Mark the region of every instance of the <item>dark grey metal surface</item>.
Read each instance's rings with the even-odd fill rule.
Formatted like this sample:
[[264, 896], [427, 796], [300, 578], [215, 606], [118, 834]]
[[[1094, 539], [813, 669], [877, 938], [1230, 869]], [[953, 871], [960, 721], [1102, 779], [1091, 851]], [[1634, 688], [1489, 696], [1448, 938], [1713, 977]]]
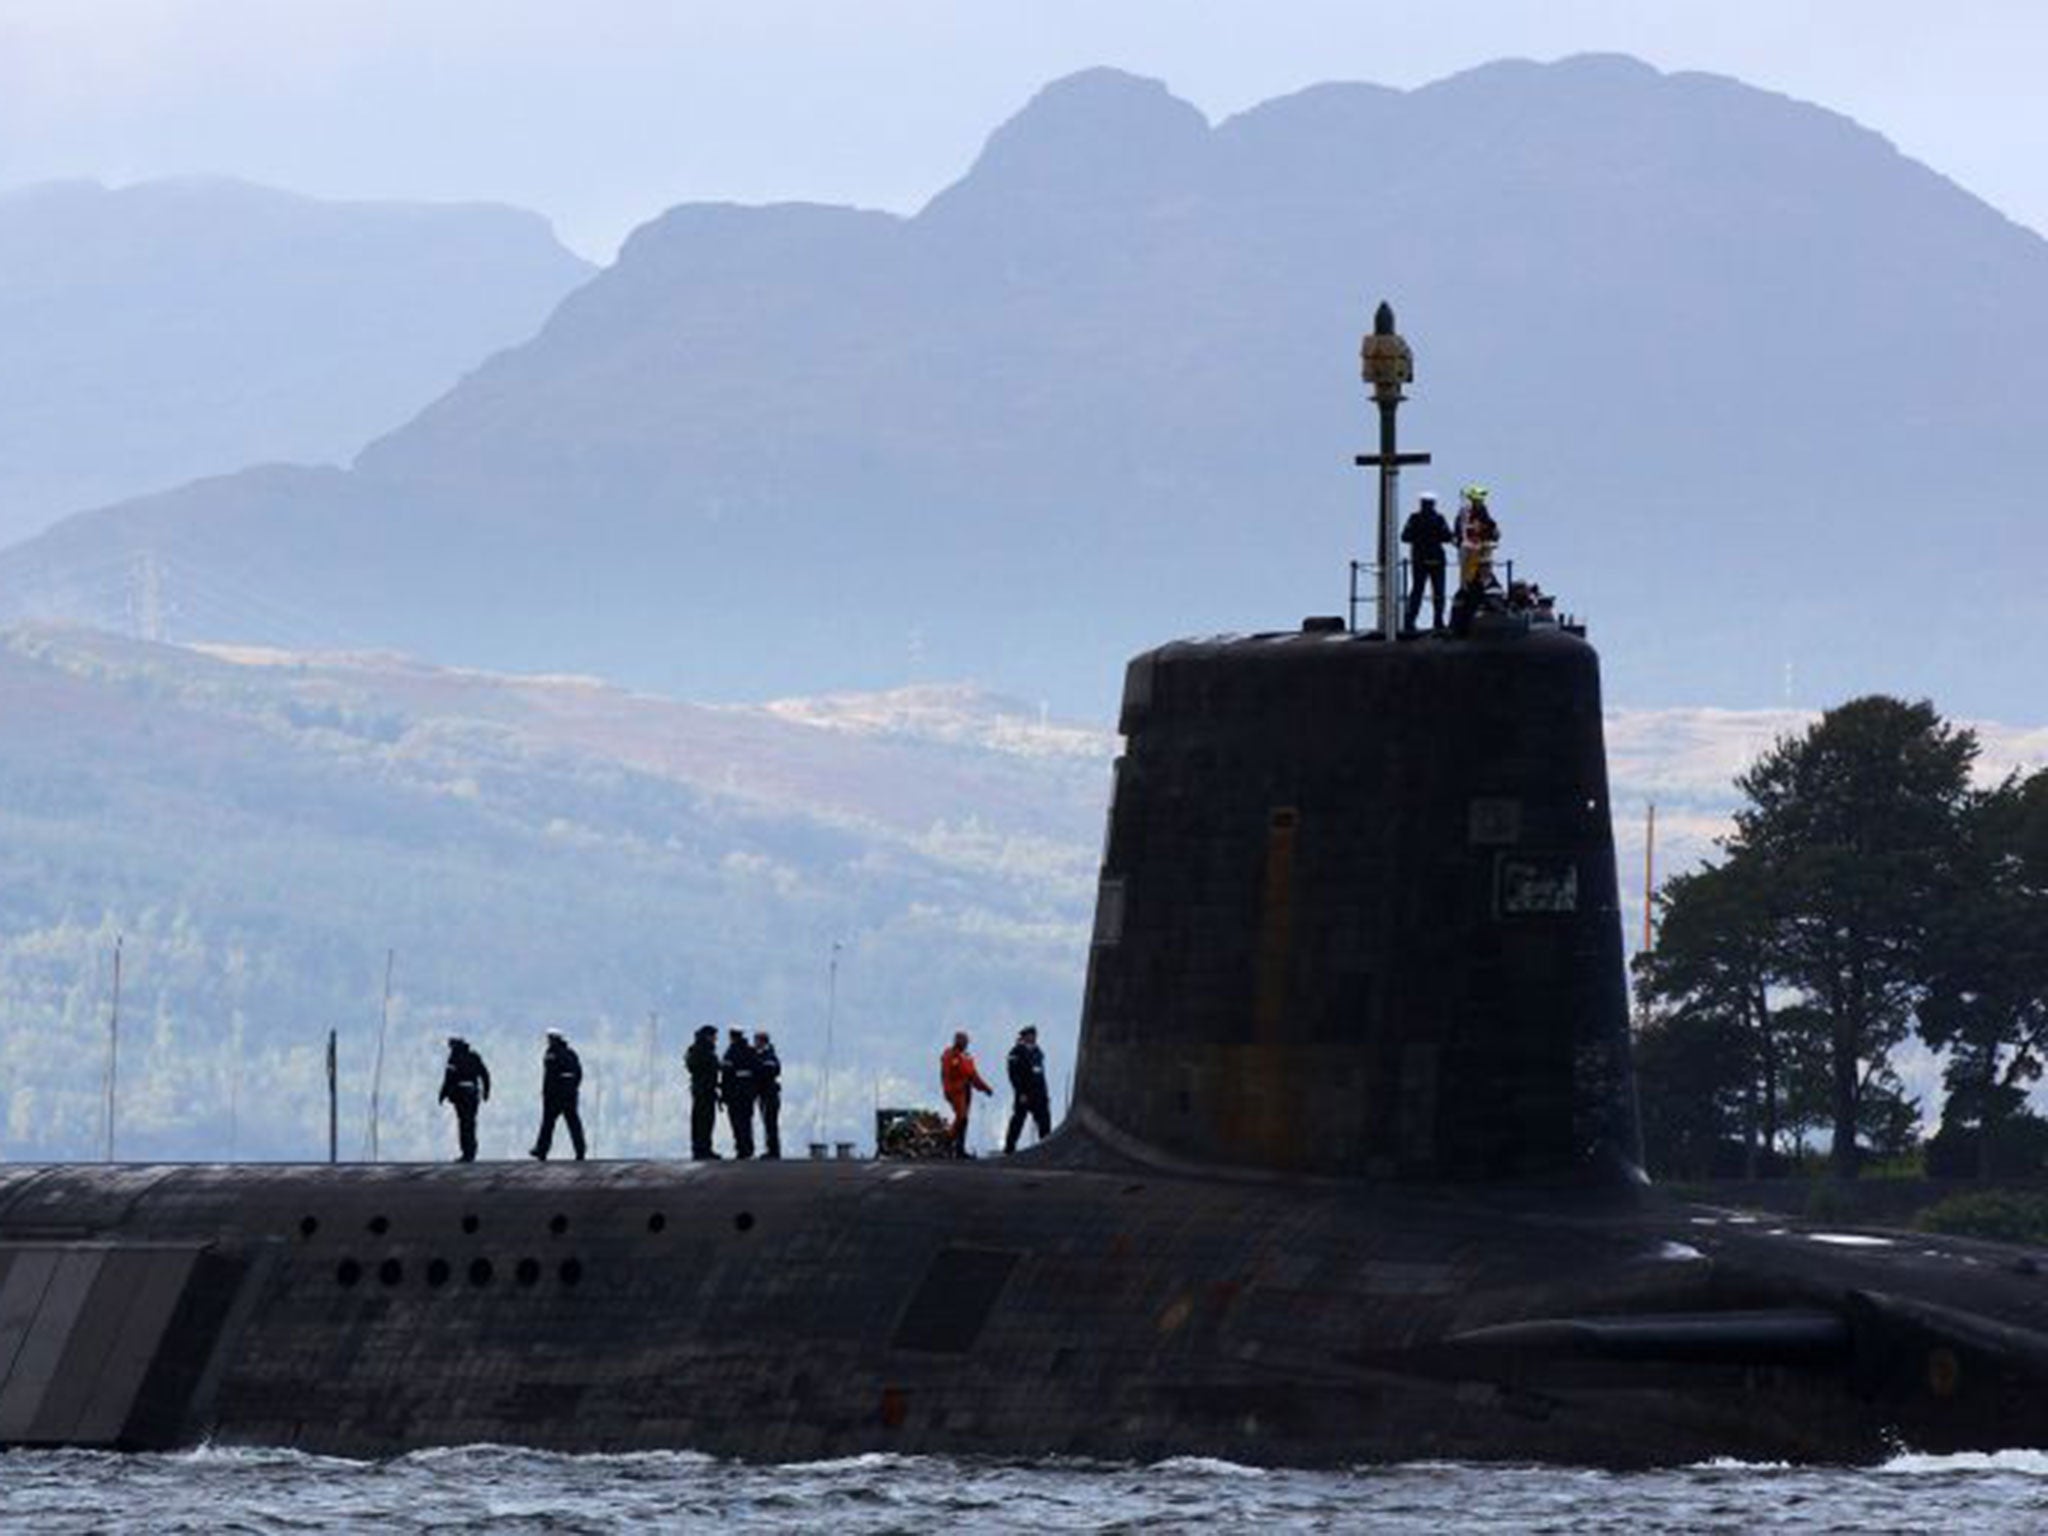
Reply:
[[1167, 645], [1130, 663], [1121, 720], [1129, 747], [1119, 763], [1084, 1010], [1077, 1101], [1141, 1142], [1192, 1159], [1370, 1178], [1432, 1181], [1566, 1178], [1625, 1181], [1637, 1157], [1597, 663], [1589, 644], [1552, 626], [1511, 624], [1482, 639], [1391, 644], [1363, 636], [1304, 634]]

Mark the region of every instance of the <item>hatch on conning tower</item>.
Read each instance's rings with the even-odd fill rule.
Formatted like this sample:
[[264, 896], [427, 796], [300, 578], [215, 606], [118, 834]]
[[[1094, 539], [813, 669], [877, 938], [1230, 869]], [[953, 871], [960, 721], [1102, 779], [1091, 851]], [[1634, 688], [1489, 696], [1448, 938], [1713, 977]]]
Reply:
[[[1118, 762], [1089, 963], [1075, 1095], [1077, 1124], [1109, 1140], [1202, 1163], [1402, 1181], [1629, 1181], [1638, 1159], [1596, 653], [1573, 625], [1524, 622], [1483, 623], [1444, 643], [1391, 644], [1394, 586], [1382, 580], [1376, 631], [1313, 620], [1298, 633], [1171, 643], [1130, 662], [1120, 718], [1127, 749]], [[1412, 366], [1383, 304], [1365, 354], [1370, 381], [1377, 340], [1392, 396], [1374, 388], [1381, 411], [1381, 559], [1391, 557], [1392, 479], [1401, 462], [1390, 422]]]

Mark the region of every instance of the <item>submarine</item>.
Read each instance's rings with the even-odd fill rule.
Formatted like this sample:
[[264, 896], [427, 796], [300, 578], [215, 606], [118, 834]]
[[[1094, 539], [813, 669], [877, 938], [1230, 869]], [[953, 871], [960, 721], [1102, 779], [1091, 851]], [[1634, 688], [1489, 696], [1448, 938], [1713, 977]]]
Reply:
[[678, 1448], [756, 1460], [806, 1460], [880, 1451], [1147, 1460], [1182, 1454], [1309, 1468], [1442, 1458], [1635, 1468], [1719, 1459], [1860, 1463], [1897, 1453], [2048, 1446], [2048, 1275], [2027, 1251], [1960, 1239], [1818, 1226], [1669, 1199], [1641, 1174], [1596, 650], [1577, 624], [1483, 610], [1452, 634], [1407, 637], [1396, 624], [1392, 518], [1400, 465], [1393, 422], [1413, 364], [1383, 305], [1363, 354], [1380, 421], [1378, 618], [1167, 643], [1128, 662], [1069, 1114], [1044, 1144], [1000, 1161], [10, 1167], [0, 1171], [0, 1445], [161, 1449], [213, 1442], [366, 1457], [483, 1441], [588, 1453]]

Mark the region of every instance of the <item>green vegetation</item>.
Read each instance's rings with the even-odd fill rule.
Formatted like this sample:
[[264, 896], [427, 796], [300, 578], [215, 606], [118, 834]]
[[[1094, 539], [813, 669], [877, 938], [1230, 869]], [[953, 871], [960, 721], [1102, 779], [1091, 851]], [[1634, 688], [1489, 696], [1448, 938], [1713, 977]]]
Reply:
[[868, 1140], [874, 1103], [935, 1101], [937, 1049], [952, 1028], [969, 1027], [991, 1044], [1026, 1017], [1059, 1036], [1076, 1018], [1109, 742], [1041, 741], [975, 697], [936, 701], [942, 724], [977, 738], [939, 742], [850, 720], [792, 721], [770, 711], [698, 708], [571, 681], [489, 677], [386, 662], [227, 660], [89, 635], [19, 633], [0, 640], [0, 1156], [26, 1160], [98, 1156], [116, 937], [123, 955], [117, 1154], [135, 1158], [325, 1158], [325, 1036], [339, 1029], [342, 1156], [363, 1154], [387, 950], [397, 950], [380, 1107], [380, 1148], [387, 1158], [451, 1155], [450, 1119], [434, 1101], [448, 1032], [476, 1042], [499, 1084], [480, 1124], [485, 1156], [516, 1155], [534, 1133], [542, 1029], [566, 1028], [588, 1070], [584, 1110], [600, 1156], [683, 1147], [682, 1050], [696, 1024], [741, 1022], [773, 1030], [787, 1065], [785, 1123], [792, 1144], [809, 1139], [820, 1100], [829, 955], [838, 941], [831, 1139]]
[[1802, 735], [1782, 739], [1736, 782], [1745, 800], [1720, 862], [1666, 881], [1657, 901], [1663, 918], [1657, 946], [1636, 962], [1644, 1018], [1637, 1049], [1647, 1151], [1654, 1170], [1690, 1178], [1773, 1175], [1802, 1159], [1810, 1133], [1826, 1132], [1832, 1173], [1853, 1178], [1870, 1155], [1896, 1159], [1913, 1152], [1918, 1114], [1891, 1068], [1891, 1052], [1911, 1036], [1949, 1054], [1943, 1126], [1926, 1151], [1928, 1173], [1989, 1175], [2037, 1170], [2048, 1160], [2048, 1124], [2027, 1112], [2025, 1086], [2039, 1076], [2048, 1046], [2048, 771], [1976, 791], [1969, 783], [1978, 741], [1927, 705], [1872, 695], [1832, 709]]
[[2048, 1192], [2006, 1189], [1991, 1189], [1953, 1195], [1922, 1211], [1914, 1224], [1921, 1230], [2007, 1242], [2048, 1244]]

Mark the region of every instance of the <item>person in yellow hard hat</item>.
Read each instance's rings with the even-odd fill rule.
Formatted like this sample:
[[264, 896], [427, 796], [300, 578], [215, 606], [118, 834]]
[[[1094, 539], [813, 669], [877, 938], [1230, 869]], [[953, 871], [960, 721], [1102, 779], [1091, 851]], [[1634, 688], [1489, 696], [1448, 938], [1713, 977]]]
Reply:
[[1461, 505], [1454, 521], [1454, 531], [1460, 551], [1461, 587], [1482, 589], [1493, 584], [1492, 558], [1500, 536], [1498, 526], [1490, 512], [1486, 487], [1469, 485], [1463, 488]]

